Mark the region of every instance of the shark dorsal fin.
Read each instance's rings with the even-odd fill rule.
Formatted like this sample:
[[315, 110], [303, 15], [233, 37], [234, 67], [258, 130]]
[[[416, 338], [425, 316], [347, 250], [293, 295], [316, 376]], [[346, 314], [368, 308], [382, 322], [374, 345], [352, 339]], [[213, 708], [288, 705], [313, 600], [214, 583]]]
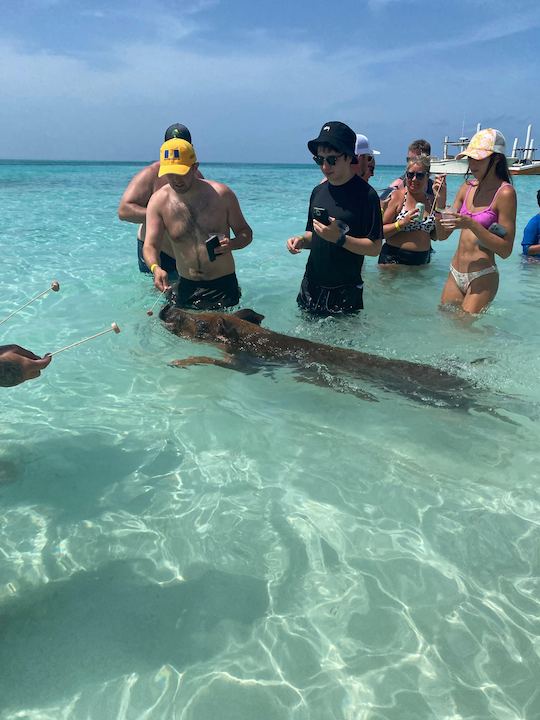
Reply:
[[265, 316], [258, 313], [251, 309], [242, 309], [234, 313], [234, 317], [235, 316], [242, 320], [258, 325], [260, 325]]

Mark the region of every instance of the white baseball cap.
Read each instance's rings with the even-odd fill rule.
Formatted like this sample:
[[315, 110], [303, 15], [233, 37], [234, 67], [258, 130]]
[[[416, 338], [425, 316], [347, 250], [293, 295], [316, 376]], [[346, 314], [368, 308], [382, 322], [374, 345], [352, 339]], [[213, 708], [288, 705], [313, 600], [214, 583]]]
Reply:
[[368, 138], [362, 134], [356, 134], [355, 155], [378, 155], [381, 153], [379, 151], [371, 149]]

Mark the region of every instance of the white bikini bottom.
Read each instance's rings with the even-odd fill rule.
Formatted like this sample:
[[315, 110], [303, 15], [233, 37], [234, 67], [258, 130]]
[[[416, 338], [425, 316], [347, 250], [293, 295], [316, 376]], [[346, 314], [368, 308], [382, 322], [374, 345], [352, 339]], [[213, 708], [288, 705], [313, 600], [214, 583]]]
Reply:
[[494, 265], [484, 269], [477, 271], [467, 273], [457, 271], [451, 264], [450, 267], [450, 272], [462, 294], [466, 293], [472, 281], [482, 276], [493, 273], [498, 273], [498, 268]]

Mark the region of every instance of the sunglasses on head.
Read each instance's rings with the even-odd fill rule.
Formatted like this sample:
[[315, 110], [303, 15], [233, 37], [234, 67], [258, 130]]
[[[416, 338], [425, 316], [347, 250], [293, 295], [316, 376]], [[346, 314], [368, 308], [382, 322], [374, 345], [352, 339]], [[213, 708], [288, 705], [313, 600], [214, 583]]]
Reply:
[[335, 166], [338, 158], [343, 156], [345, 154], [341, 153], [342, 154], [336, 155], [321, 156], [319, 155], [313, 156], [313, 160], [318, 166], [322, 166], [325, 162], [331, 166]]
[[421, 180], [425, 178], [427, 174], [426, 172], [417, 172], [407, 171], [406, 173], [407, 179], [412, 180], [415, 178]]

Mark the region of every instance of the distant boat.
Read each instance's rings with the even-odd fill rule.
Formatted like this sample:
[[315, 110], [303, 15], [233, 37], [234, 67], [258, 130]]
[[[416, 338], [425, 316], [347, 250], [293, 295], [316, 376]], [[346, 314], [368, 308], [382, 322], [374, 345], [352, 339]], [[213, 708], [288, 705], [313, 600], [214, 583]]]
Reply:
[[509, 170], [512, 175], [540, 175], [540, 160], [535, 159], [536, 148], [534, 148], [534, 139], [531, 137], [532, 133], [532, 125], [528, 124], [525, 147], [518, 147], [518, 138], [515, 138], [512, 153], [514, 162], [509, 166]]
[[[456, 155], [465, 150], [471, 138], [463, 136], [456, 140], [450, 140], [447, 135], [443, 142], [443, 158], [431, 158], [431, 172], [437, 174], [466, 175], [468, 168], [468, 158], [456, 159]], [[514, 175], [533, 175], [540, 174], [540, 160], [535, 160], [534, 140], [531, 138], [532, 126], [528, 125], [525, 147], [518, 147], [518, 138], [515, 138], [511, 156], [506, 156], [509, 172]], [[482, 128], [478, 123], [476, 133]]]

